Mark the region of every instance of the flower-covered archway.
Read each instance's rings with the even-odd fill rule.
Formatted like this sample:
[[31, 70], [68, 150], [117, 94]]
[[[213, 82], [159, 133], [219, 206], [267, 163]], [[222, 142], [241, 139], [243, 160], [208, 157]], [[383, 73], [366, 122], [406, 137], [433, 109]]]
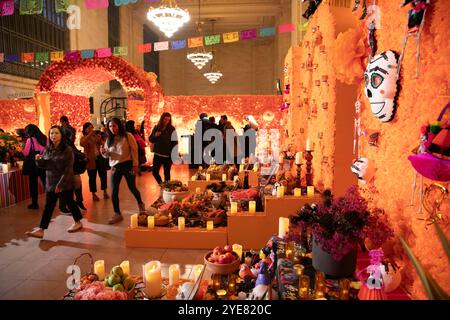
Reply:
[[[46, 131], [51, 125], [59, 123], [60, 116], [65, 115], [69, 117], [72, 126], [81, 131], [82, 124], [90, 120], [89, 98], [100, 85], [111, 80], [117, 80], [129, 96], [142, 95], [144, 105], [143, 112], [151, 113], [155, 104], [159, 101], [162, 91], [156, 80], [156, 75], [152, 73], [147, 73], [143, 70], [132, 65], [119, 57], [109, 57], [105, 58], [82, 59], [73, 61], [69, 60], [54, 63], [48, 67], [42, 75], [36, 87], [36, 97], [38, 108], [39, 126]], [[129, 118], [135, 117], [126, 110]], [[145, 118], [151, 117], [146, 114]]]

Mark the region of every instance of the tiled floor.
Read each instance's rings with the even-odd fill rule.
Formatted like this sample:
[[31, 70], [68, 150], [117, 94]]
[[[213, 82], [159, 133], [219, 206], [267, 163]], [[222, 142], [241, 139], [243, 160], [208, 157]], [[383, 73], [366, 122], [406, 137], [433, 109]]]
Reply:
[[[105, 260], [107, 270], [125, 260], [129, 260], [132, 274], [140, 274], [143, 263], [153, 260], [160, 260], [163, 265], [162, 271], [164, 276], [168, 276], [168, 268], [171, 263], [180, 263], [182, 277], [192, 277], [191, 270], [193, 265], [202, 263], [205, 252], [201, 250], [192, 250], [129, 248], [125, 247], [124, 238], [124, 229], [129, 225], [129, 214], [138, 209], [134, 198], [129, 191], [124, 180], [121, 184], [120, 197], [122, 210], [126, 219], [122, 222], [113, 226], [108, 225], [107, 221], [112, 214], [112, 205], [111, 200], [92, 201], [88, 188], [87, 175], [83, 174], [83, 185], [84, 203], [88, 210], [83, 221], [84, 231], [70, 234], [65, 230], [74, 222], [70, 216], [59, 215], [59, 210], [55, 210], [53, 221], [46, 232], [43, 240], [27, 237], [24, 232], [38, 226], [41, 216], [42, 210], [27, 210], [28, 200], [11, 207], [0, 210], [0, 299], [60, 299], [67, 292], [66, 283], [67, 275], [65, 270], [81, 253], [90, 252], [95, 260], [101, 259]], [[150, 173], [145, 173], [136, 180], [144, 202], [148, 205], [156, 199], [160, 190]], [[172, 179], [187, 181], [192, 174], [185, 166], [174, 166]], [[89, 260], [85, 257], [78, 264], [81, 268], [83, 274], [90, 270]], [[44, 207], [44, 199], [41, 195], [40, 202], [40, 208]]]

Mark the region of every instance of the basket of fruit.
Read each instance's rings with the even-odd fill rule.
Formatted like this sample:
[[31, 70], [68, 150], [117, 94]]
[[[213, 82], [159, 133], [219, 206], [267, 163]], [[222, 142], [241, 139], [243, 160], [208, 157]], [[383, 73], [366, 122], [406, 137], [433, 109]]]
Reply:
[[136, 283], [128, 274], [124, 273], [123, 269], [119, 266], [114, 266], [111, 270], [110, 274], [104, 278], [104, 282], [105, 288], [112, 288], [113, 291], [118, 291], [126, 293], [128, 300], [132, 300], [134, 298], [136, 291], [135, 289]]
[[238, 256], [232, 249], [232, 245], [227, 245], [222, 248], [220, 247], [215, 247], [213, 251], [207, 253], [204, 257], [205, 264], [207, 270], [213, 274], [220, 274], [224, 275], [233, 273], [238, 270], [240, 265], [240, 261]]
[[98, 276], [94, 272], [94, 261], [92, 255], [89, 253], [82, 253], [84, 254], [80, 254], [75, 260], [73, 264], [73, 265], [77, 265], [78, 260], [84, 256], [88, 256], [90, 259], [90, 263], [91, 267], [90, 268], [90, 272], [89, 272], [83, 276], [80, 280], [80, 285], [86, 285], [99, 280]]
[[168, 203], [176, 201], [180, 201], [184, 199], [189, 193], [188, 191], [188, 187], [185, 185], [180, 181], [176, 180], [171, 180], [173, 181], [166, 181], [162, 183], [161, 182], [161, 187], [163, 190], [163, 199], [165, 203]]

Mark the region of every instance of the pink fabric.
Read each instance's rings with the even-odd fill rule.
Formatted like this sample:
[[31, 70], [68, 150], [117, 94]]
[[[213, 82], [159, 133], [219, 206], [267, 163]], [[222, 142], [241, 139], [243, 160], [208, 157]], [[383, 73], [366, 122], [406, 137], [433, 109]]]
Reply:
[[428, 153], [421, 153], [423, 154], [413, 155], [409, 156], [408, 159], [416, 171], [423, 176], [432, 180], [441, 181], [445, 182], [450, 181], [450, 161], [438, 158]]
[[22, 151], [24, 155], [24, 156], [28, 156], [29, 153], [31, 149], [31, 139], [32, 139], [33, 140], [34, 148], [35, 150], [40, 152], [41, 154], [45, 150], [45, 146], [40, 145], [36, 138], [32, 137], [33, 138], [29, 139], [27, 139], [24, 149]]
[[145, 146], [145, 142], [139, 134], [134, 134], [134, 136], [138, 144], [139, 148], [144, 149], [145, 149], [146, 145]]

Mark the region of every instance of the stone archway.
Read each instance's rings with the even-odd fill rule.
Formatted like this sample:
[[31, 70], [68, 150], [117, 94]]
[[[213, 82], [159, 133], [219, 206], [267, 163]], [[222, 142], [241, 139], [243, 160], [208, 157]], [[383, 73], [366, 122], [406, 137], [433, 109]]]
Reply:
[[144, 96], [144, 110], [146, 119], [150, 117], [154, 104], [158, 102], [162, 91], [153, 74], [149, 74], [118, 57], [83, 59], [72, 61], [68, 60], [54, 63], [47, 68], [40, 78], [35, 91], [39, 125], [41, 129], [47, 132], [51, 125], [59, 123], [59, 117], [64, 114], [68, 116], [72, 125], [80, 132], [83, 123], [90, 120], [89, 103], [89, 98], [100, 85], [108, 81], [116, 79], [122, 85], [128, 96], [138, 94]]

